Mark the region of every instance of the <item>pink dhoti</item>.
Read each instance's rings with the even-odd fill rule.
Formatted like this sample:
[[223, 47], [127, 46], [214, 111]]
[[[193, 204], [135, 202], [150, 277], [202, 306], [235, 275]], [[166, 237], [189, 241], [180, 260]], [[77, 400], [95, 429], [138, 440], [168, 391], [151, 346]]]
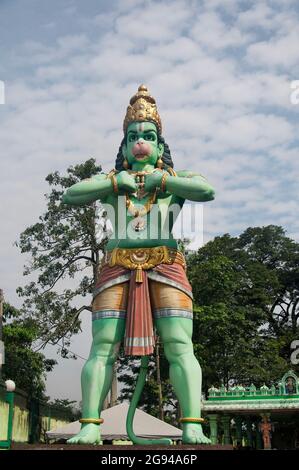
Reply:
[[192, 320], [193, 316], [192, 301], [192, 290], [184, 269], [181, 264], [175, 262], [171, 264], [161, 264], [149, 270], [142, 270], [142, 282], [136, 282], [135, 271], [127, 269], [121, 266], [110, 266], [106, 263], [100, 271], [94, 291], [93, 310], [93, 320], [98, 320], [104, 318], [118, 318], [126, 320], [124, 346], [126, 355], [148, 355], [153, 353], [155, 342], [153, 323], [153, 318], [182, 317]]

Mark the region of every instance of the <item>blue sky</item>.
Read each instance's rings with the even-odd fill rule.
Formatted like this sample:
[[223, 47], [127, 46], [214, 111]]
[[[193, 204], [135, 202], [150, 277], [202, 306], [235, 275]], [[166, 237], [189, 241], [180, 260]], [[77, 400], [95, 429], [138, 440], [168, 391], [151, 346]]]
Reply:
[[[290, 103], [291, 82], [299, 79], [299, 42], [298, 3], [294, 1], [190, 0], [152, 1], [140, 0], [104, 1], [54, 0], [50, 2], [37, 0], [0, 0], [0, 79], [6, 83], [6, 105], [0, 105], [1, 199], [1, 285], [8, 301], [18, 304], [14, 288], [22, 282], [22, 265], [26, 261], [12, 244], [24, 228], [35, 222], [46, 206], [42, 196], [47, 189], [44, 179], [49, 172], [56, 170], [65, 171], [68, 166], [94, 156], [106, 171], [111, 169], [122, 137], [122, 124], [127, 104], [140, 83], [146, 83], [157, 101], [163, 125], [163, 133], [171, 149], [176, 169], [193, 169], [205, 175], [216, 189], [216, 200], [204, 207], [204, 240], [225, 233], [239, 234], [249, 226], [276, 224], [284, 226], [290, 236], [299, 240], [299, 225], [297, 213], [299, 169], [298, 160], [298, 106]], [[79, 375], [82, 363], [60, 365], [49, 378], [49, 393], [64, 396], [70, 394], [68, 382], [74, 384], [71, 398], [79, 398]], [[83, 316], [84, 334], [74, 339], [73, 349], [85, 357], [88, 353], [90, 321], [86, 312]]]

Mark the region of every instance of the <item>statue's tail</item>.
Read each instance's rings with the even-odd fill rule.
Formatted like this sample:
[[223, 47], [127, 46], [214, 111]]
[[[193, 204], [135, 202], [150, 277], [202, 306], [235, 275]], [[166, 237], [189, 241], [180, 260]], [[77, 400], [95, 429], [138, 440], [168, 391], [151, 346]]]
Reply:
[[134, 433], [133, 428], [133, 422], [135, 413], [145, 382], [149, 361], [149, 356], [142, 356], [141, 361], [141, 366], [136, 385], [129, 408], [127, 417], [126, 424], [127, 433], [129, 438], [134, 444], [141, 445], [172, 445], [172, 440], [168, 438], [154, 439], [149, 439], [137, 437]]

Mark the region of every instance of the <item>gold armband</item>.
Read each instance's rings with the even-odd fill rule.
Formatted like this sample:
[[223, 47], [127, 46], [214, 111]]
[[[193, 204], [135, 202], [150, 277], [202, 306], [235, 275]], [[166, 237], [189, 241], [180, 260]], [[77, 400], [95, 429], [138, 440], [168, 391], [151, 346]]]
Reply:
[[112, 183], [113, 188], [113, 192], [116, 193], [118, 193], [118, 187], [117, 180], [115, 174], [111, 174], [109, 177]]
[[166, 181], [169, 175], [169, 173], [168, 172], [164, 172], [164, 173], [161, 180], [161, 190], [162, 192], [166, 192]]
[[116, 171], [117, 170], [113, 169], [107, 174], [107, 179], [110, 179], [112, 183], [114, 193], [118, 193], [118, 187], [117, 180], [115, 174], [116, 176]]

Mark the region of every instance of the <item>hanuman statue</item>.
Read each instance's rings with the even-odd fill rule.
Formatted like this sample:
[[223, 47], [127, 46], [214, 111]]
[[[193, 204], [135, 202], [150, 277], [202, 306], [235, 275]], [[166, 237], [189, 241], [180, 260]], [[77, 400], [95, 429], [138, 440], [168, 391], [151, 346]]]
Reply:
[[141, 85], [128, 106], [123, 126], [124, 136], [117, 155], [114, 169], [109, 174], [99, 174], [70, 187], [63, 196], [63, 202], [72, 205], [83, 205], [99, 200], [106, 207], [113, 226], [113, 235], [107, 244], [105, 253], [94, 288], [92, 308], [92, 328], [93, 340], [89, 357], [83, 368], [81, 377], [83, 406], [80, 432], [67, 442], [71, 443], [92, 444], [100, 443], [101, 410], [112, 383], [114, 362], [117, 358], [119, 346], [123, 342], [126, 355], [141, 356], [141, 370], [128, 413], [127, 424], [128, 435], [134, 443], [151, 444], [170, 444], [170, 439], [147, 440], [136, 437], [132, 429], [133, 416], [144, 384], [149, 355], [153, 354], [155, 343], [154, 326], [164, 346], [164, 351], [170, 367], [170, 379], [182, 411], [183, 444], [211, 443], [203, 433], [201, 413], [201, 368], [193, 353], [192, 336], [193, 321], [192, 289], [186, 275], [186, 265], [184, 256], [172, 234], [173, 225], [186, 200], [203, 202], [214, 200], [214, 190], [204, 177], [189, 170], [174, 171], [170, 150], [162, 135], [162, 126], [155, 99], [150, 95], [146, 86]]

